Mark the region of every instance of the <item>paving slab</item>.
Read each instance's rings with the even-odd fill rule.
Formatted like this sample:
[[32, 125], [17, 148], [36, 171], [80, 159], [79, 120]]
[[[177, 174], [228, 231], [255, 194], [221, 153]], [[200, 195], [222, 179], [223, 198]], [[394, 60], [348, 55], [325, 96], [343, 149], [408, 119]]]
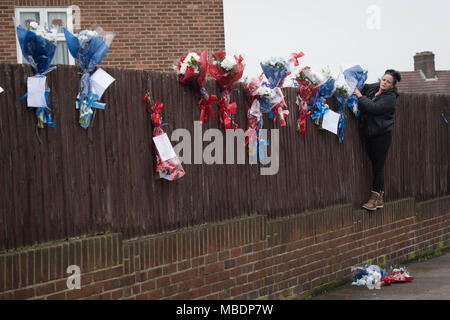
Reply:
[[400, 283], [394, 283], [390, 285], [383, 285], [380, 290], [370, 290], [366, 287], [361, 287], [348, 284], [313, 298], [312, 300], [450, 300], [450, 253], [445, 253], [444, 255], [421, 262], [415, 262], [404, 265], [407, 269], [414, 280], [410, 282]]

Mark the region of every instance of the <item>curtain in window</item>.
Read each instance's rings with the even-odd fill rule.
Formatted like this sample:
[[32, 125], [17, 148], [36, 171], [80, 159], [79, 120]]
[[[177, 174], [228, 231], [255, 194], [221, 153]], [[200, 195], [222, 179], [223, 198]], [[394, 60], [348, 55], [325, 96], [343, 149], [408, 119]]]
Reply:
[[54, 57], [52, 61], [52, 64], [69, 64], [68, 48], [66, 42], [64, 41], [58, 41], [56, 51]]

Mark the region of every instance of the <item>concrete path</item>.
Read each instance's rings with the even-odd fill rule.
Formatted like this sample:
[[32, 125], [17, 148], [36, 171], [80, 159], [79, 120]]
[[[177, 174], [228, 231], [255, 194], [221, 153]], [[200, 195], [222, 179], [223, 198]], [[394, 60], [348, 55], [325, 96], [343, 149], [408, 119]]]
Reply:
[[370, 290], [366, 287], [360, 287], [349, 284], [315, 297], [311, 300], [450, 300], [450, 252], [439, 257], [433, 258], [423, 262], [414, 262], [406, 265], [411, 277], [415, 278], [412, 282], [402, 283], [394, 283], [390, 285], [383, 285], [380, 290]]

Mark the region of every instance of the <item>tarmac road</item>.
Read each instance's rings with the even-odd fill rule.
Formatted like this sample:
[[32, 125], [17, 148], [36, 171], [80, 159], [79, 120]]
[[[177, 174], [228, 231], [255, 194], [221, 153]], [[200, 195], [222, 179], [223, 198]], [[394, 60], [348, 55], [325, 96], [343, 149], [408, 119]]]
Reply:
[[409, 272], [410, 276], [414, 278], [413, 282], [399, 283], [394, 283], [390, 285], [383, 285], [380, 290], [370, 290], [366, 287], [360, 287], [349, 284], [315, 297], [311, 300], [450, 300], [450, 253], [445, 253], [444, 255], [421, 262], [415, 262], [404, 265]]

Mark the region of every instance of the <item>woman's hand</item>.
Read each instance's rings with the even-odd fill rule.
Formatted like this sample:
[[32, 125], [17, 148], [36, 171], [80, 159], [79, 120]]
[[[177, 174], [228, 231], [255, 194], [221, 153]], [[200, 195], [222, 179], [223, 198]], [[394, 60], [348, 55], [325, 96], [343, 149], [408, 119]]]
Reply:
[[363, 96], [362, 95], [358, 88], [355, 88], [354, 94], [359, 98]]

